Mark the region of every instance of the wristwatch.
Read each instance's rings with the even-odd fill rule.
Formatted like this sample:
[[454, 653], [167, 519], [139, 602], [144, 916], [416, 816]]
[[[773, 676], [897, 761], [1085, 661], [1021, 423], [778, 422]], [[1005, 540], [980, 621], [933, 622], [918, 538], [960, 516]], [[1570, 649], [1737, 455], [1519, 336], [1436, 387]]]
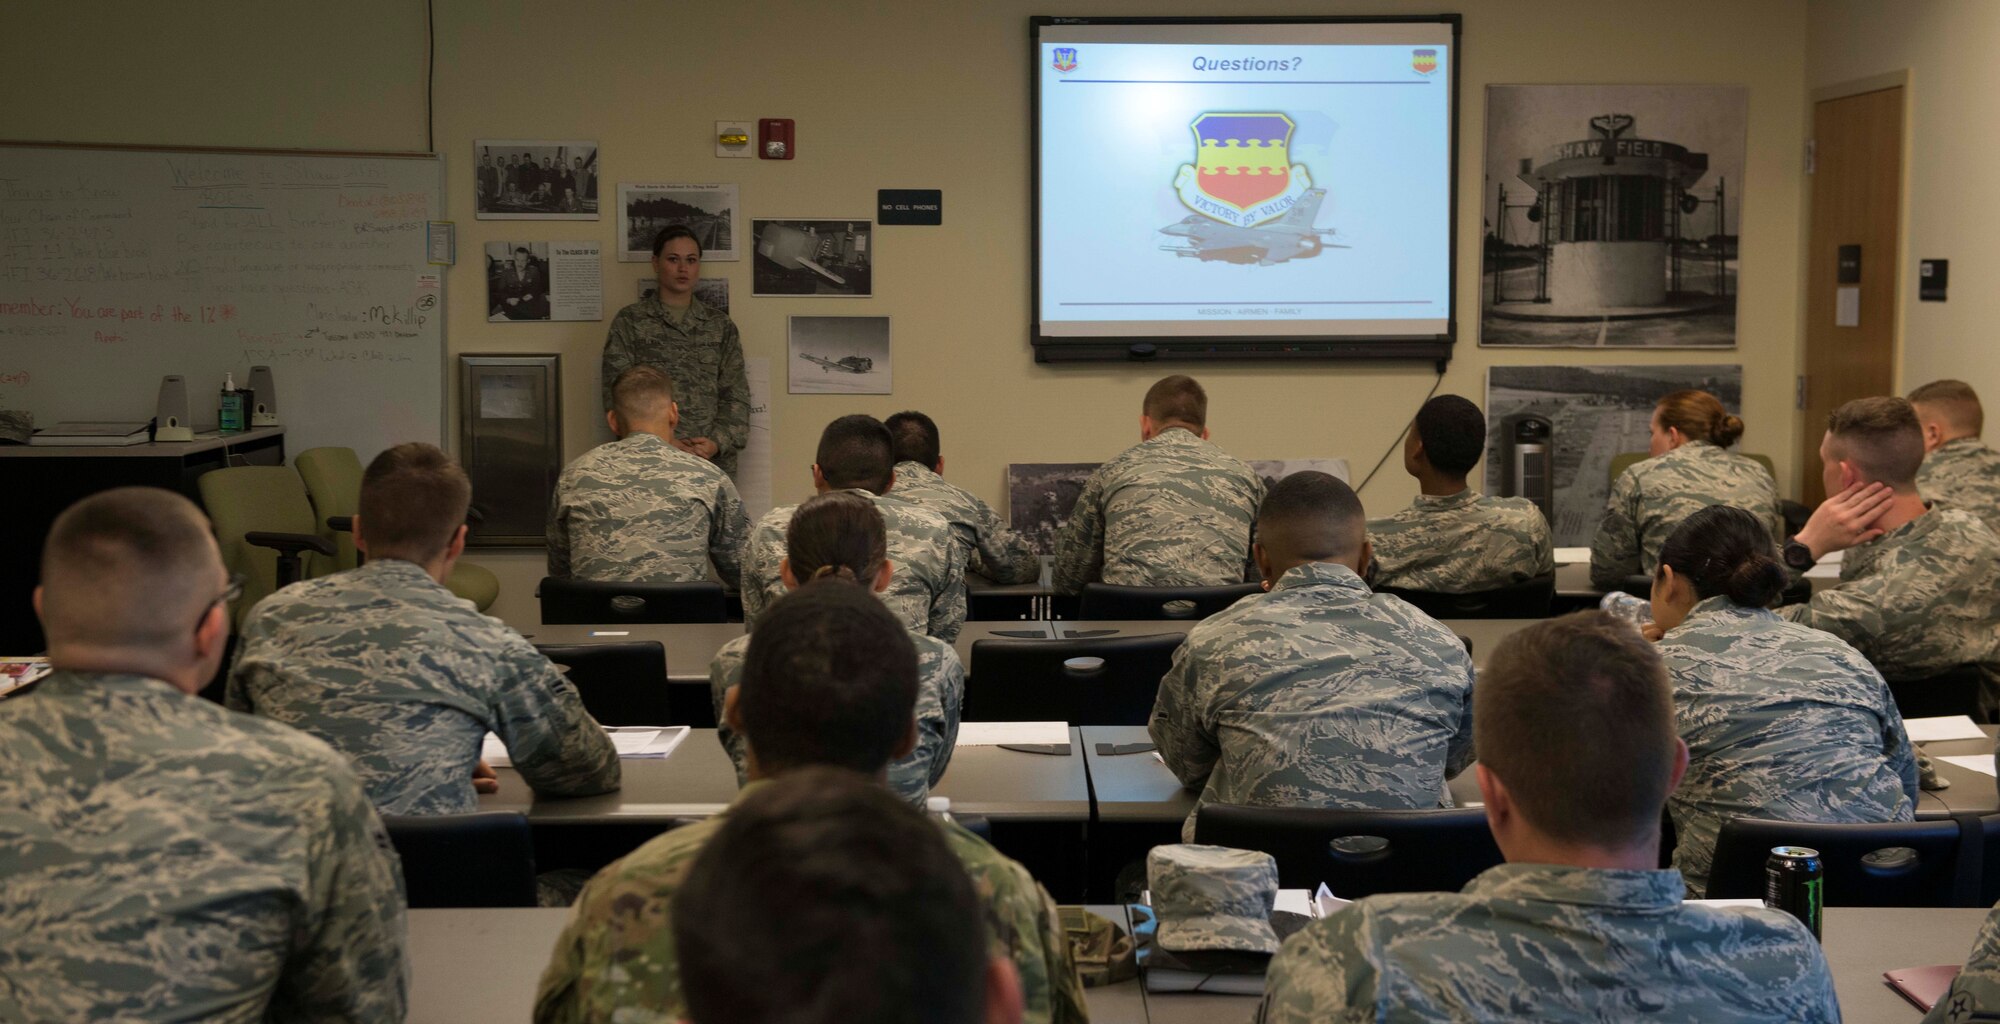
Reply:
[[1816, 560], [1807, 546], [1795, 539], [1786, 542], [1782, 550], [1782, 556], [1785, 563], [1793, 569], [1800, 571], [1809, 570], [1816, 564]]

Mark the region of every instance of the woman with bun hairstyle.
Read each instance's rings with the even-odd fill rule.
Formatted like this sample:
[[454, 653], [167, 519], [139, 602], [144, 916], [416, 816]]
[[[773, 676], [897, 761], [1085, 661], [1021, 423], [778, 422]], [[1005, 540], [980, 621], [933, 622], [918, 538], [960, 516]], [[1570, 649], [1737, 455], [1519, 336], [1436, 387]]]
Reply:
[[[797, 508], [786, 530], [786, 556], [780, 564], [780, 575], [787, 592], [810, 586], [865, 586], [878, 595], [888, 587], [892, 573], [883, 518], [873, 503], [855, 491], [829, 491], [807, 500]], [[922, 809], [931, 787], [943, 776], [955, 747], [965, 686], [965, 672], [952, 644], [914, 631], [910, 635], [919, 659], [919, 688], [915, 710], [917, 736], [914, 750], [889, 765], [887, 779], [891, 789]], [[745, 634], [718, 650], [710, 669], [712, 701], [720, 724], [726, 692], [740, 680], [749, 639]], [[740, 786], [746, 779], [745, 745], [724, 725], [719, 736], [735, 765]]]
[[1650, 457], [1627, 468], [1613, 484], [1591, 550], [1591, 581], [1602, 590], [1616, 589], [1629, 576], [1654, 574], [1660, 549], [1670, 532], [1694, 512], [1710, 505], [1729, 505], [1755, 512], [1773, 537], [1782, 536], [1783, 525], [1776, 485], [1771, 473], [1752, 458], [1726, 451], [1744, 432], [1743, 420], [1727, 412], [1715, 396], [1699, 390], [1681, 390], [1661, 398], [1650, 419]]
[[1786, 586], [1788, 574], [1772, 554], [1772, 540], [1757, 516], [1741, 509], [1714, 505], [1691, 515], [1665, 540], [1652, 588], [1653, 625], [1649, 627], [1671, 678], [1678, 730], [1689, 751], [1689, 765], [1681, 785], [1667, 799], [1678, 840], [1673, 859], [1695, 897], [1704, 895], [1716, 839], [1723, 821], [1738, 816], [1801, 822], [1868, 823], [1911, 821], [1918, 794], [1918, 767], [1901, 717], [1882, 677], [1859, 652], [1834, 635], [1787, 621], [1768, 609]]

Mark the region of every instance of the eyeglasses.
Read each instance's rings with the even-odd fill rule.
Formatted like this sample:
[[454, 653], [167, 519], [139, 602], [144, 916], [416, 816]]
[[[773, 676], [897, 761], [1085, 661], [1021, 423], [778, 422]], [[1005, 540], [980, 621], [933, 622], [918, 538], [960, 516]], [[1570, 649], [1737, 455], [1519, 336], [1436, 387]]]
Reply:
[[197, 630], [206, 618], [209, 610], [217, 604], [231, 604], [241, 597], [245, 589], [246, 579], [244, 574], [239, 572], [231, 574], [224, 590], [220, 595], [210, 602], [203, 606], [203, 610], [197, 622]]

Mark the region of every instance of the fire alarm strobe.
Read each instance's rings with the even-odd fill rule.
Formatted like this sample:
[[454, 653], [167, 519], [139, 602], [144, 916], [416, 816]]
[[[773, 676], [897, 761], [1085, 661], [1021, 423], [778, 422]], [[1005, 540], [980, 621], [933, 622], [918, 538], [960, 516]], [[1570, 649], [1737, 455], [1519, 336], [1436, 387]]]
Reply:
[[795, 156], [796, 150], [794, 121], [790, 119], [765, 118], [758, 121], [759, 146], [757, 155], [763, 159], [792, 160]]

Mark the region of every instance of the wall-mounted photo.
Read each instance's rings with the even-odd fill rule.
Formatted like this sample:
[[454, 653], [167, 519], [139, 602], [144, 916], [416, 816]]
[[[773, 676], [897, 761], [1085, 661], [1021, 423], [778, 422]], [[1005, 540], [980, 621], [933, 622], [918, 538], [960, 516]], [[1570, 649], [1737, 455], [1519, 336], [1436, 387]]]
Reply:
[[1480, 345], [1528, 347], [1726, 348], [1735, 346], [1739, 242], [1747, 144], [1748, 90], [1732, 85], [1494, 85], [1487, 88]]
[[794, 316], [789, 317], [789, 392], [795, 394], [839, 393], [852, 394], [891, 394], [890, 318], [885, 316]]
[[872, 220], [757, 220], [752, 221], [755, 243], [753, 295], [861, 297], [872, 296]]
[[[703, 278], [697, 281], [694, 291], [695, 297], [704, 304], [724, 314], [729, 313], [729, 281], [725, 278]], [[637, 282], [638, 298], [642, 300], [651, 296], [658, 290], [658, 279], [648, 277]]]
[[602, 319], [601, 245], [594, 241], [493, 241], [484, 245], [490, 322], [527, 321], [569, 321]]
[[475, 144], [475, 211], [476, 219], [598, 220], [598, 144], [593, 141], [525, 140], [477, 140]]
[[702, 250], [702, 262], [729, 262], [741, 259], [736, 244], [738, 190], [735, 184], [618, 184], [620, 262], [643, 262], [651, 260], [653, 243], [661, 228], [680, 224], [692, 231]]

